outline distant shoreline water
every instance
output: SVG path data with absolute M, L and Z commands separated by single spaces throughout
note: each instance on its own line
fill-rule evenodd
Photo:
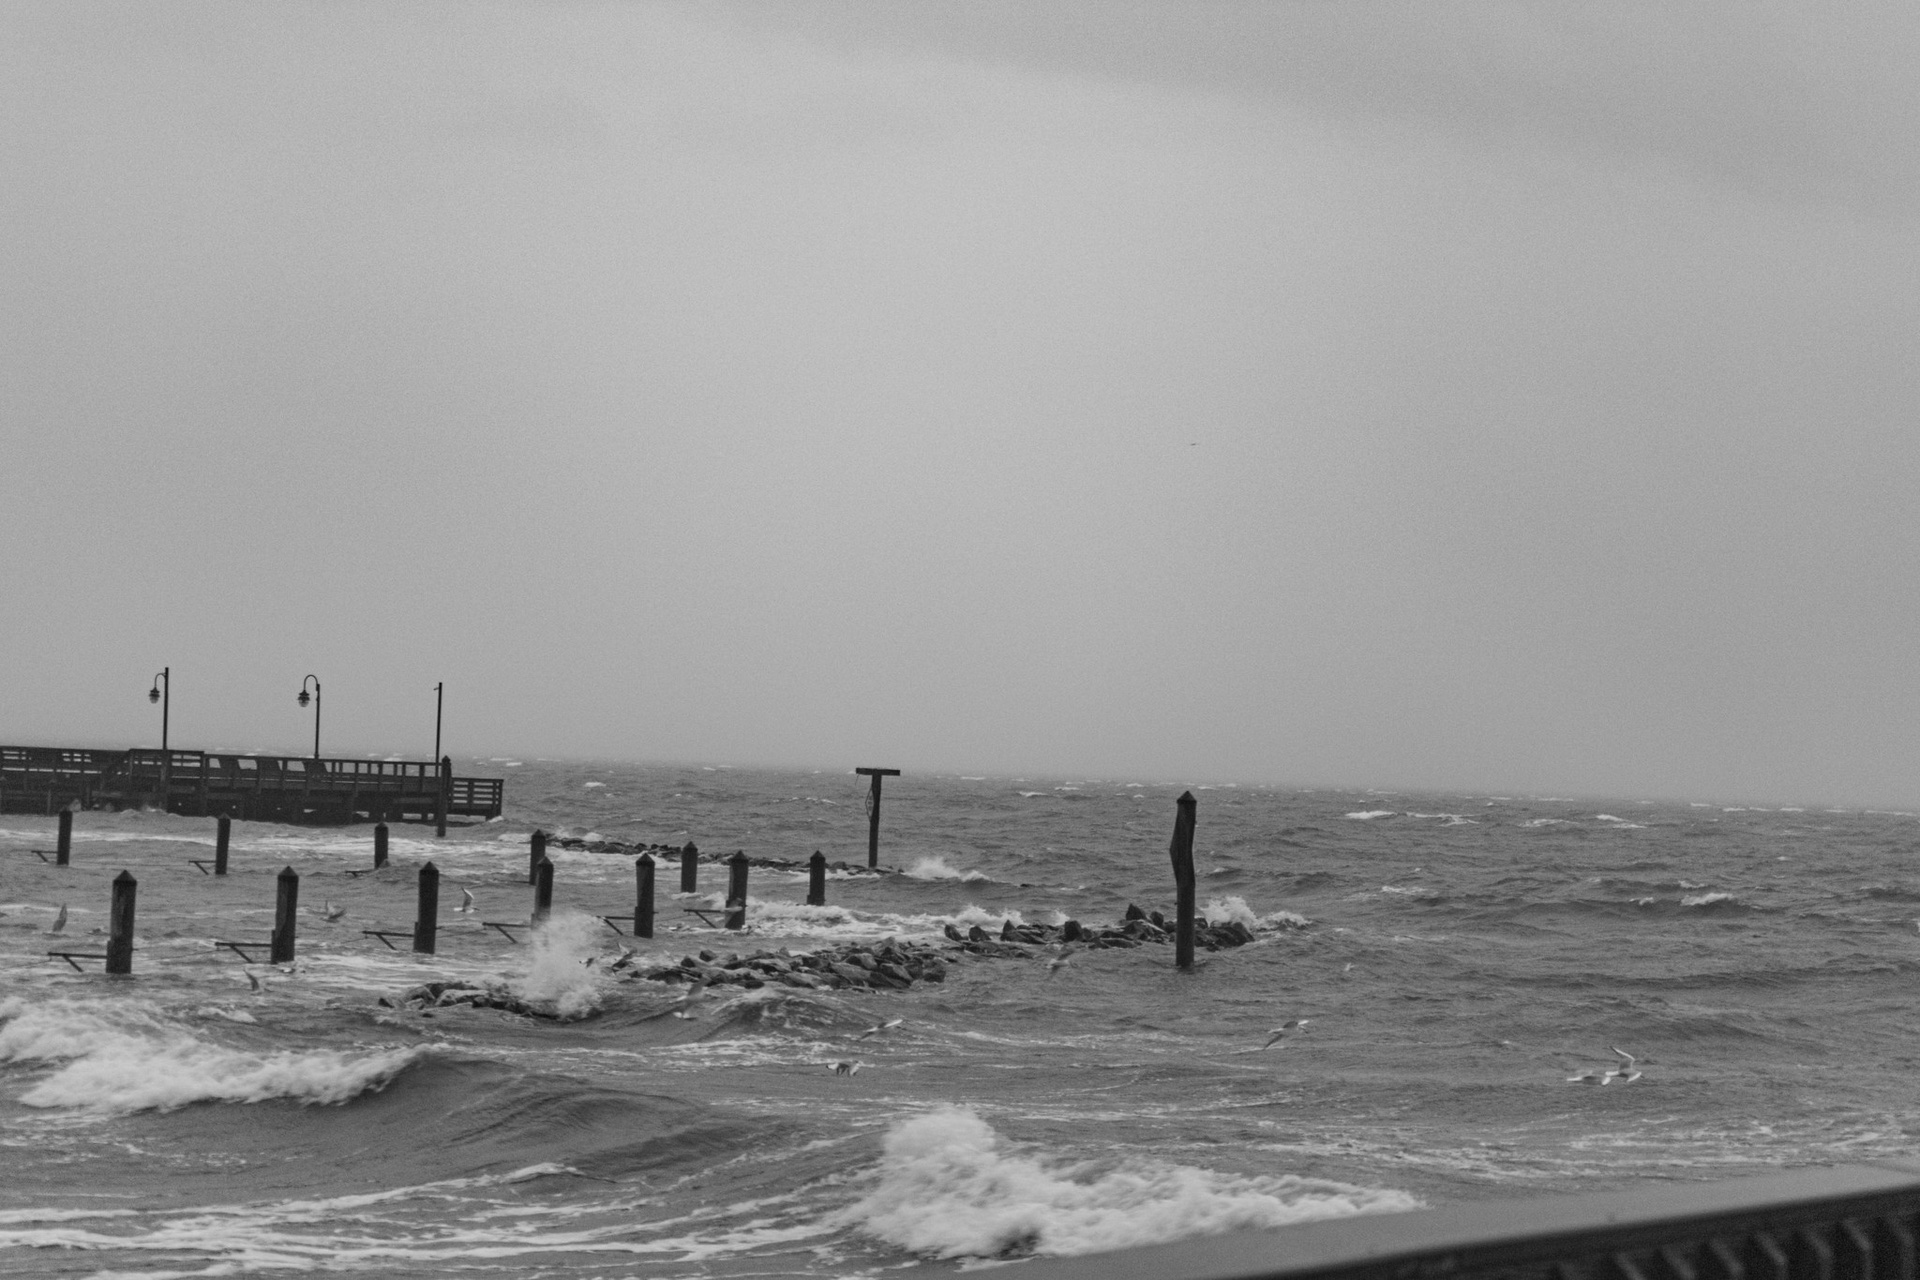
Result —
M 660 936 L 638 944 L 596 918 L 632 908 L 633 858 L 564 844 L 590 837 L 783 859 L 865 860 L 864 779 L 827 772 L 553 763 L 516 758 L 502 820 L 449 831 L 394 827 L 389 869 L 368 875 L 368 829 L 235 824 L 232 876 L 216 882 L 186 862 L 211 842 L 212 820 L 136 812 L 80 814 L 72 868 L 40 864 L 49 819 L 0 815 L 0 951 L 12 980 L 0 1016 L 0 1134 L 21 1164 L 0 1198 L 0 1272 L 79 1260 L 106 1270 L 370 1266 L 401 1274 L 680 1275 L 692 1264 L 792 1275 L 868 1275 L 910 1260 L 1058 1254 L 1301 1218 L 1913 1154 L 1920 1123 L 1909 1089 L 1916 1016 L 1908 991 L 1920 961 L 1920 823 L 1900 813 L 1230 787 L 1201 790 L 1196 857 L 1203 910 L 1248 922 L 1252 943 L 1208 954 L 1184 976 L 1160 945 L 1061 953 L 1060 925 L 1172 906 L 1167 844 L 1178 785 L 952 775 L 888 780 L 881 859 L 905 874 L 832 879 L 826 907 L 806 907 L 804 871 L 755 867 L 746 935 L 710 930 L 684 908 L 717 906 L 722 884 L 711 863 L 692 898 L 662 890 Z M 781 981 L 788 958 L 947 947 L 978 930 L 1030 956 L 957 955 L 939 982 L 893 987 Z M 59 905 L 76 940 L 104 926 L 107 881 L 125 866 L 141 883 L 135 981 L 73 974 L 45 955 Z M 281 867 L 301 874 L 300 954 L 291 969 L 243 965 L 211 940 L 265 934 Z M 443 873 L 442 953 L 418 959 L 359 932 L 407 925 L 415 870 L 430 858 Z M 554 926 L 517 946 L 479 922 L 527 918 L 527 834 L 557 833 Z M 643 976 L 686 960 L 754 980 L 713 981 L 676 1017 L 689 985 Z M 1611 1045 L 1636 1055 L 1640 1079 L 1599 1090 L 1568 1079 L 1614 1062 Z M 569 1008 L 558 1021 L 456 998 L 479 989 Z M 447 1005 L 405 998 L 437 982 Z M 451 915 L 464 887 L 479 910 Z

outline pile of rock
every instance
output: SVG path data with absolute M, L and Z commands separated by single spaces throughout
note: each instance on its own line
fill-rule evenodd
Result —
M 707 949 L 676 964 L 652 970 L 642 975 L 651 980 L 682 984 L 704 979 L 708 986 L 735 985 L 750 989 L 776 984 L 813 989 L 860 987 L 875 989 L 905 989 L 919 982 L 943 982 L 947 969 L 938 947 L 889 938 L 877 943 L 825 947 L 810 953 L 794 954 L 785 949 L 721 956 Z
M 1019 945 L 1075 944 L 1089 949 L 1124 948 L 1151 942 L 1171 942 L 1176 924 L 1157 911 L 1147 912 L 1130 903 L 1121 924 L 1108 928 L 1090 927 L 1071 919 L 1058 926 L 1033 925 L 1015 926 L 1009 919 L 996 936 L 976 924 L 965 934 L 952 924 L 944 927 L 947 938 L 974 954 L 1019 957 L 1031 955 Z M 1197 916 L 1195 923 L 1195 945 L 1209 951 L 1244 945 L 1255 940 L 1254 931 L 1239 921 L 1210 922 Z
M 531 1004 L 515 997 L 503 986 L 483 986 L 457 981 L 427 983 L 410 989 L 399 997 L 397 1004 L 382 997 L 376 1002 L 383 1007 L 421 1010 L 457 1006 L 498 1009 L 525 1016 L 561 1020 L 561 1015 L 552 1007 Z
M 657 862 L 670 860 L 677 864 L 688 851 L 693 851 L 697 861 L 721 865 L 728 863 L 733 855 L 702 854 L 692 841 L 681 847 L 652 844 L 631 844 L 615 840 L 599 839 L 589 841 L 579 837 L 555 836 L 548 839 L 549 846 L 581 851 L 629 856 L 651 854 Z M 748 866 L 803 873 L 810 869 L 808 860 L 798 860 L 747 856 Z M 892 868 L 872 869 L 859 864 L 837 861 L 826 864 L 831 871 L 860 876 L 877 876 L 894 873 Z

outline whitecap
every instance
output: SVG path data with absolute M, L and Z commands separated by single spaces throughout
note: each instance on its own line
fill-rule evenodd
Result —
M 1370 820 L 1385 817 L 1394 816 L 1396 811 L 1388 810 L 1372 810 L 1370 811 L 1359 811 L 1349 812 L 1344 815 L 1347 819 L 1358 820 Z

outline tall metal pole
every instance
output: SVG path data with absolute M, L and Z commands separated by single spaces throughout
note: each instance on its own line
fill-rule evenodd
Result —
M 435 740 L 433 759 L 438 760 L 441 756 L 441 730 L 444 682 L 438 682 L 436 686 L 436 707 Z

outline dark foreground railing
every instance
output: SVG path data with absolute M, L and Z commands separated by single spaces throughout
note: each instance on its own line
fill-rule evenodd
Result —
M 1915 1232 L 1920 1223 L 1920 1165 L 1890 1162 L 1710 1183 L 1670 1184 L 1644 1190 L 1459 1206 L 1419 1212 L 1355 1217 L 1059 1260 L 1035 1260 L 1016 1269 L 1022 1280 L 1253 1280 L 1272 1276 L 1296 1280 L 1510 1280 L 1916 1280 Z

